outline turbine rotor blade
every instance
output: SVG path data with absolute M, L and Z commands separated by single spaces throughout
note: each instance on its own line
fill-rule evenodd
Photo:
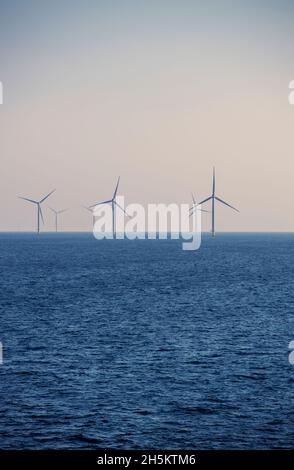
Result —
M 195 206 L 194 208 L 193 206 L 192 211 L 190 211 L 189 218 L 193 215 L 195 211 Z
M 58 210 L 57 214 L 60 214 L 65 212 L 69 210 L 68 209 L 64 209 L 59 211 Z
M 114 199 L 115 199 L 117 192 L 120 180 L 120 177 L 118 177 L 118 179 L 114 193 L 113 198 Z
M 194 206 L 195 205 L 197 204 L 193 193 L 191 193 L 192 198 Z
M 197 204 L 193 206 L 189 209 L 189 212 L 195 211 L 193 210 L 196 208 L 201 204 Z M 210 213 L 210 211 L 202 209 L 197 209 L 202 212 Z
M 214 197 L 212 196 L 211 196 L 207 198 L 198 203 L 198 205 L 202 204 L 208 201 Z
M 120 208 L 125 214 L 126 216 L 130 218 L 129 214 L 115 201 L 114 200 L 114 204 Z
M 215 193 L 215 167 L 213 167 L 213 196 Z
M 25 200 L 32 203 L 38 204 L 38 201 L 32 200 L 28 198 L 18 196 L 18 198 L 23 199 L 21 200 Z
M 113 198 L 112 200 L 108 200 L 100 202 L 97 203 L 90 206 L 89 205 L 89 209 L 90 209 L 96 206 L 104 204 L 111 203 L 113 202 Z
M 56 189 L 53 190 L 43 198 L 38 202 L 41 203 L 45 201 L 52 193 L 56 191 Z
M 196 207 L 195 205 L 192 209 L 191 207 L 192 210 L 190 210 L 189 218 L 194 214 L 195 210 L 197 210 L 201 212 L 209 213 L 211 212 L 203 209 L 199 209 L 197 204 Z
M 227 203 L 218 197 L 214 196 L 216 197 L 214 198 L 223 204 L 229 207 L 238 212 L 239 212 L 239 210 Z

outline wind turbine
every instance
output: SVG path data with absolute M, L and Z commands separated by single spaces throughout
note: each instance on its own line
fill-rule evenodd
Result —
M 88 207 L 90 209 L 98 205 L 107 204 L 111 204 L 112 210 L 112 225 L 113 233 L 114 239 L 116 234 L 115 219 L 115 212 L 116 206 L 120 209 L 129 217 L 129 216 L 125 210 L 117 203 L 116 198 L 118 188 L 120 180 L 120 177 L 119 177 L 114 191 L 112 199 L 99 202 Z
M 191 217 L 195 211 L 195 210 L 199 210 L 199 211 L 208 213 L 211 212 L 203 209 L 198 209 L 199 203 L 197 203 L 193 193 L 191 193 L 193 203 L 190 209 L 189 208 L 190 215 L 189 213 L 189 217 Z
M 55 215 L 55 232 L 59 231 L 58 230 L 58 215 L 62 213 L 67 211 L 69 209 L 60 210 L 58 211 L 50 207 L 49 208 Z
M 212 195 L 205 199 L 198 204 L 202 204 L 210 200 L 212 200 L 212 228 L 211 232 L 213 237 L 215 236 L 215 201 L 217 201 L 225 205 L 238 212 L 240 211 L 215 195 L 215 167 L 213 167 L 213 174 L 212 191 Z
M 40 231 L 40 217 L 44 225 L 44 220 L 42 212 L 41 205 L 52 193 L 56 191 L 55 189 L 48 194 L 40 200 L 38 201 L 23 197 L 18 196 L 18 198 L 22 199 L 29 202 L 33 203 L 37 205 L 37 232 L 39 235 Z

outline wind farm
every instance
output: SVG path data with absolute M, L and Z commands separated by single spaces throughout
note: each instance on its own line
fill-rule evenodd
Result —
M 216 234 L 215 225 L 215 203 L 216 201 L 234 210 L 234 211 L 239 212 L 239 210 L 216 195 L 216 182 L 215 167 L 213 167 L 212 186 L 212 191 L 210 196 L 198 202 L 197 201 L 193 192 L 191 193 L 192 203 L 188 215 L 190 219 L 197 210 L 203 213 L 211 213 L 211 229 L 210 231 L 213 238 Z M 83 206 L 83 208 L 92 214 L 92 227 L 94 230 L 95 222 L 95 211 L 96 207 L 106 204 L 111 206 L 111 220 L 112 234 L 113 238 L 116 238 L 116 210 L 118 209 L 123 212 L 125 216 L 130 217 L 127 211 L 118 203 L 117 198 L 118 190 L 120 182 L 120 178 L 119 176 L 112 196 L 110 199 L 103 200 L 91 205 Z M 56 190 L 54 189 L 40 200 L 36 200 L 20 196 L 17 197 L 21 199 L 36 205 L 37 209 L 37 222 L 36 226 L 38 235 L 40 232 L 41 221 L 44 226 L 44 219 L 41 204 L 51 196 Z M 64 209 L 58 210 L 50 206 L 47 207 L 54 213 L 55 219 L 54 227 L 56 234 L 59 230 L 59 216 L 69 209 Z M 212 204 L 212 210 L 207 210 L 202 208 L 202 205 L 211 200 Z
M 1 331 L 0 335 L 1 417 L 0 470 L 19 460 L 51 462 L 76 461 L 79 450 L 84 463 L 140 468 L 143 464 L 192 465 L 213 461 L 233 463 L 274 460 L 272 450 L 279 449 L 276 461 L 293 449 L 294 314 L 293 307 L 294 223 L 293 216 L 293 172 L 294 77 L 292 49 L 294 2 L 213 0 L 153 1 L 4 1 L 0 1 L 0 154 L 1 158 L 0 239 Z

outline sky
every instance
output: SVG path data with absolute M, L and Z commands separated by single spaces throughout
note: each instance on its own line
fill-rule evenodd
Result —
M 36 214 L 33 206 L 17 198 L 18 195 L 38 199 L 57 188 L 47 204 L 57 209 L 69 208 L 60 221 L 63 230 L 91 230 L 91 215 L 82 207 L 111 197 L 118 175 L 122 176 L 119 194 L 125 195 L 126 203 L 189 203 L 192 190 L 199 201 L 211 193 L 212 166 L 216 166 L 216 193 L 241 211 L 239 215 L 224 206 L 217 207 L 216 226 L 219 231 L 294 231 L 293 205 L 294 147 L 294 107 L 288 103 L 288 84 L 294 77 L 294 31 L 293 24 L 294 2 L 287 0 L 205 0 L 57 0 L 0 0 L 0 80 L 3 84 L 4 102 L 0 107 L 0 227 L 0 231 L 31 230 L 35 228 Z M 54 216 L 44 205 L 45 231 L 54 229 Z M 202 223 L 205 230 L 210 228 L 210 215 L 203 214 Z

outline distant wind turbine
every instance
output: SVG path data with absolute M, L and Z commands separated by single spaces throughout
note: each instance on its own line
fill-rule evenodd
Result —
M 18 196 L 18 198 L 22 199 L 31 203 L 33 203 L 37 205 L 37 232 L 39 235 L 40 231 L 40 217 L 42 222 L 44 225 L 44 220 L 42 212 L 41 205 L 52 193 L 56 191 L 55 189 L 48 194 L 40 200 L 38 201 L 23 197 Z
M 199 203 L 197 203 L 193 193 L 191 193 L 193 203 L 190 209 L 189 208 L 190 215 L 189 213 L 189 217 L 191 217 L 195 211 L 195 210 L 199 210 L 199 211 L 208 213 L 211 212 L 203 209 L 199 209 L 199 207 L 198 209 Z
M 55 232 L 59 231 L 58 230 L 58 215 L 67 211 L 68 209 L 59 210 L 59 211 L 56 210 L 51 207 L 49 207 L 51 211 L 55 214 Z
M 116 206 L 125 213 L 125 215 L 129 217 L 129 216 L 125 210 L 117 203 L 116 198 L 118 188 L 120 180 L 120 178 L 119 176 L 112 199 L 99 202 L 90 206 L 89 205 L 89 209 L 93 208 L 96 206 L 104 204 L 111 204 L 112 210 L 112 225 L 113 235 L 115 238 L 116 233 L 115 220 L 115 210 Z
M 212 191 L 212 195 L 205 199 L 198 204 L 202 204 L 210 200 L 212 201 L 212 228 L 211 232 L 213 237 L 215 236 L 215 200 L 225 205 L 238 212 L 240 211 L 215 195 L 215 167 L 213 167 L 213 176 Z

